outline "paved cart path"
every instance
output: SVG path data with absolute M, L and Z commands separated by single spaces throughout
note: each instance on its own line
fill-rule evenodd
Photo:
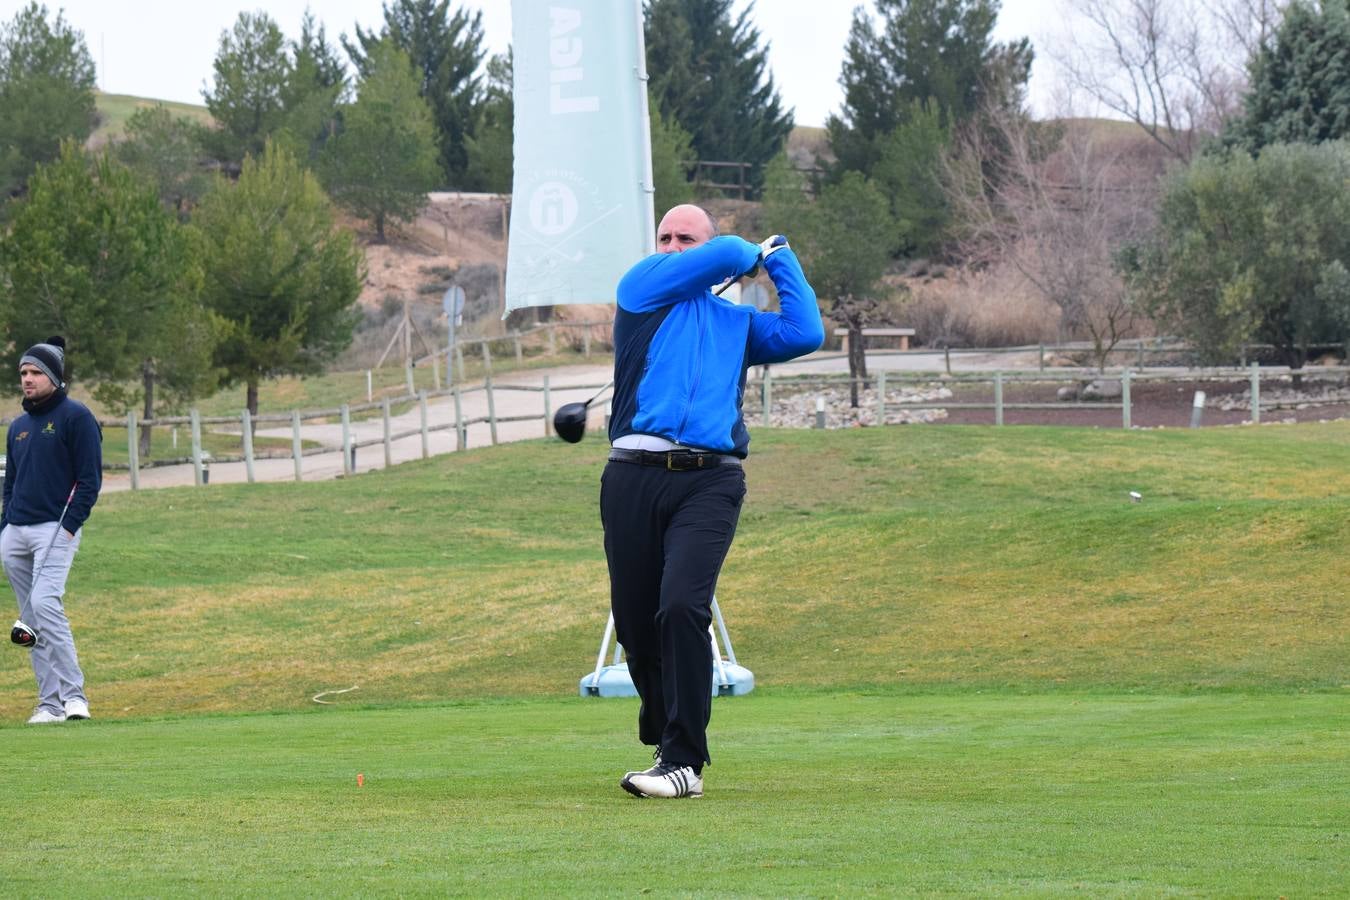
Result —
M 549 409 L 591 397 L 612 376 L 612 364 L 509 373 L 494 379 L 493 401 L 497 417 L 532 416 L 529 421 L 497 423 L 498 442 L 545 438 L 543 380 L 549 377 Z M 302 423 L 302 439 L 328 447 L 328 452 L 313 453 L 302 458 L 302 474 L 305 481 L 328 479 L 342 475 L 342 427 L 339 421 L 330 424 Z M 356 449 L 356 473 L 361 473 L 385 467 L 383 418 L 376 412 L 373 417 L 350 422 L 353 442 L 380 441 L 375 445 Z M 437 455 L 456 451 L 454 397 L 448 396 L 428 400 L 428 428 L 443 427 L 428 434 L 428 454 Z M 390 457 L 393 464 L 422 458 L 421 411 L 415 402 L 408 411 L 391 417 L 391 434 L 416 430 L 420 433 L 391 442 Z M 192 464 L 143 468 L 139 474 L 139 488 L 192 485 L 195 477 Z M 295 463 L 289 455 L 283 458 L 254 459 L 255 482 L 295 480 Z M 212 462 L 209 467 L 210 484 L 247 482 L 246 464 L 241 462 Z M 488 415 L 488 397 L 482 389 L 462 394 L 463 417 L 470 420 Z M 491 428 L 486 422 L 468 427 L 468 448 L 491 445 Z M 130 472 L 105 473 L 104 491 L 129 490 Z M 258 428 L 258 435 L 289 440 L 293 434 L 290 426 Z M 590 428 L 601 427 L 604 414 L 603 399 L 591 408 Z M 512 386 L 533 388 L 529 390 L 512 390 Z

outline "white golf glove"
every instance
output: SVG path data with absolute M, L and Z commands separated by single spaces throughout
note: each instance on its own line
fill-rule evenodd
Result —
M 789 246 L 788 240 L 785 235 L 775 234 L 766 239 L 760 243 L 760 257 L 761 261 L 768 258 L 773 253 Z

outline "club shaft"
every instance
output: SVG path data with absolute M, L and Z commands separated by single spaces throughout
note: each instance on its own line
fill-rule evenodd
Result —
M 614 382 L 612 378 L 608 383 L 601 388 L 596 394 L 586 401 L 583 405 L 588 408 L 593 403 L 603 394 L 613 386 Z
M 62 530 L 64 517 L 73 499 L 78 483 L 77 481 L 72 487 L 57 522 L 57 526 L 45 550 L 42 561 L 34 572 L 33 578 L 35 582 L 37 577 L 44 569 L 50 553 L 53 548 L 57 538 Z

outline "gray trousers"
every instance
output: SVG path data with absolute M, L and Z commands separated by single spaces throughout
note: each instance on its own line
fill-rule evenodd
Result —
M 31 525 L 7 525 L 0 533 L 0 560 L 18 601 L 19 618 L 37 633 L 37 642 L 30 652 L 38 689 L 39 708 L 60 715 L 64 715 L 64 702 L 73 699 L 85 701 L 83 674 L 78 662 L 73 636 L 62 602 L 71 565 L 80 544 L 82 529 L 70 538 L 62 529 L 52 541 L 58 522 Z

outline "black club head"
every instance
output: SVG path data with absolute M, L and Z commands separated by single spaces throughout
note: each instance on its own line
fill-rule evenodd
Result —
M 587 405 L 579 402 L 565 404 L 557 409 L 554 415 L 553 422 L 554 429 L 560 438 L 569 443 L 577 443 L 581 441 L 585 433 L 587 414 Z
M 21 621 L 16 621 L 12 627 L 11 632 L 11 641 L 18 646 L 28 649 L 32 648 L 36 645 L 37 636 L 35 632 Z

